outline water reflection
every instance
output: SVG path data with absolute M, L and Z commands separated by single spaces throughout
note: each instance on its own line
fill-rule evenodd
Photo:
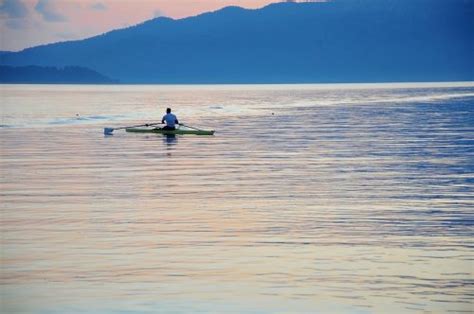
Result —
M 176 135 L 174 134 L 164 134 L 163 137 L 164 142 L 168 145 L 168 146 L 177 144 L 178 139 Z

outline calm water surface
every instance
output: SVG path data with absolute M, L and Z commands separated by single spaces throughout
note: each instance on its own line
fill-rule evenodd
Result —
M 5 313 L 276 313 L 469 313 L 473 312 L 474 158 L 474 83 L 451 84 L 222 86 L 0 86 L 1 228 L 1 311 Z M 104 136 L 102 129 L 158 121 L 170 105 L 183 123 L 217 131 L 215 136 L 179 136 L 171 138 L 150 134 L 132 134 L 117 129 L 112 136 Z

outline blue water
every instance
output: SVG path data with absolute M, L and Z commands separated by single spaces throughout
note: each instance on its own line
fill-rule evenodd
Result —
M 424 84 L 191 86 L 0 86 L 2 102 L 1 141 L 1 309 L 7 313 L 222 313 L 315 313 L 469 313 L 473 309 L 474 153 L 474 87 L 473 83 Z M 217 131 L 215 136 L 178 136 L 173 139 L 153 134 L 134 134 L 115 129 L 113 136 L 104 136 L 102 129 L 160 121 L 166 107 L 171 107 L 184 124 Z

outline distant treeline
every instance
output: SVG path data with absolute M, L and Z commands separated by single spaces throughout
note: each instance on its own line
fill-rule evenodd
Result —
M 56 67 L 45 67 L 32 65 L 30 66 L 0 66 L 0 83 L 27 84 L 31 83 L 34 84 L 90 84 L 103 84 L 118 83 L 118 81 L 105 76 L 95 71 L 88 68 L 76 66 Z

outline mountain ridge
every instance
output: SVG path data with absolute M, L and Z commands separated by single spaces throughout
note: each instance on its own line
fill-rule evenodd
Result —
M 0 56 L 1 64 L 21 66 L 33 64 L 43 66 L 61 66 L 76 65 L 90 68 L 109 77 L 114 77 L 125 83 L 277 83 L 362 82 L 474 80 L 473 62 L 470 53 L 474 46 L 472 42 L 474 25 L 469 18 L 473 12 L 471 0 L 410 0 L 386 1 L 362 0 L 356 1 L 336 0 L 329 2 L 301 3 L 275 3 L 260 9 L 245 9 L 233 6 L 183 19 L 156 18 L 125 29 L 115 30 L 83 40 L 44 45 Z

